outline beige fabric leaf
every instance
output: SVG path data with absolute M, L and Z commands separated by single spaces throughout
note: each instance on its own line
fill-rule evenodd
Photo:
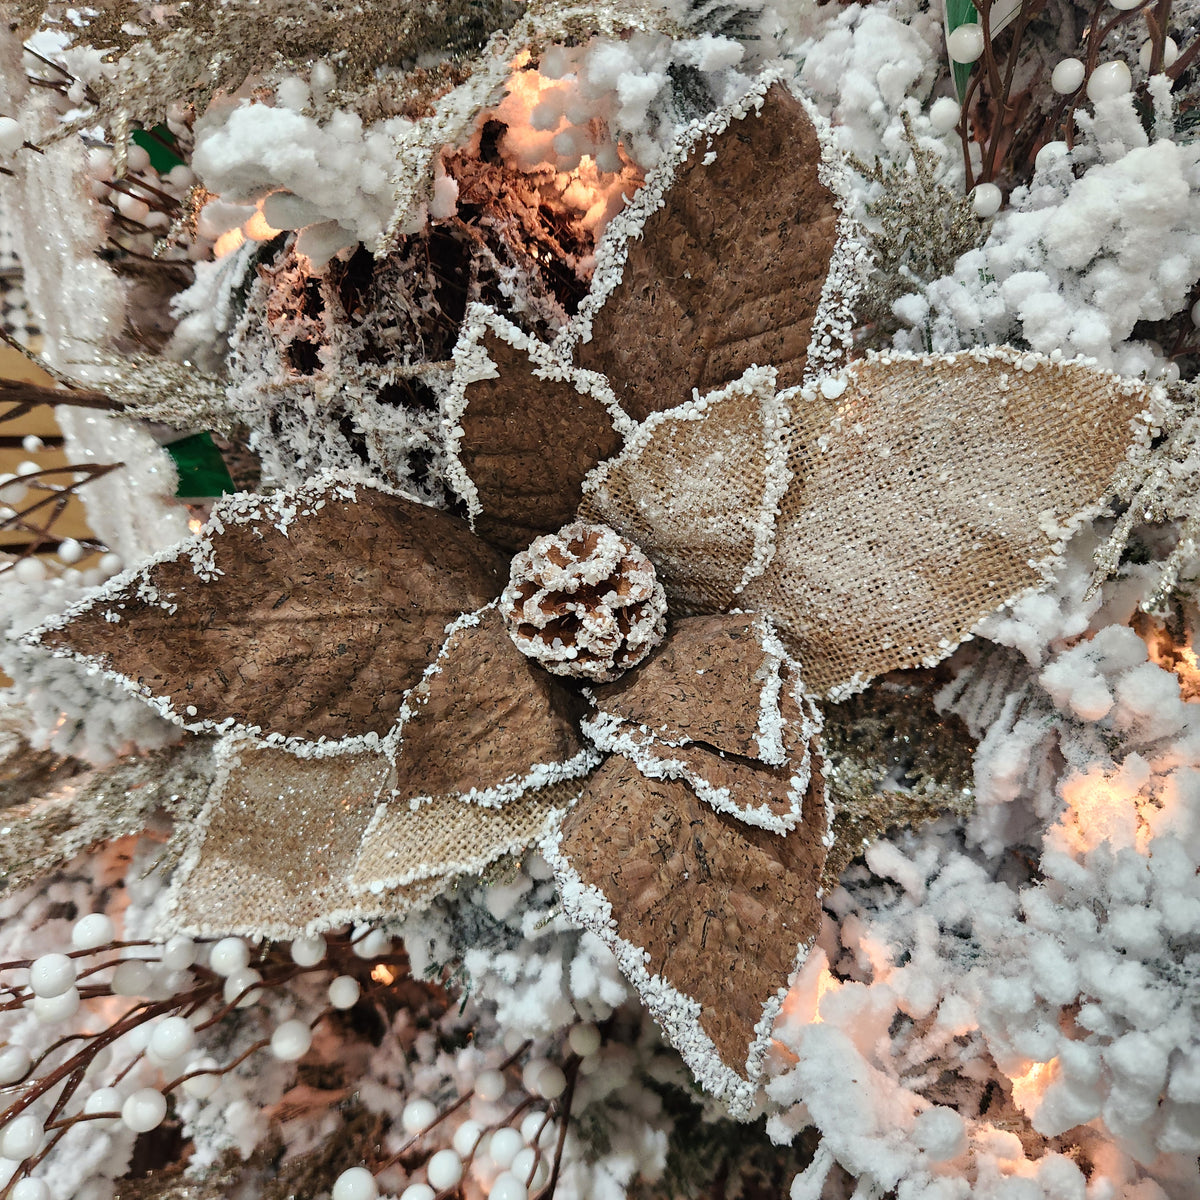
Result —
M 190 728 L 258 728 L 264 735 L 313 741 L 385 733 L 394 723 L 404 695 L 439 650 L 447 623 L 496 597 L 506 579 L 504 560 L 448 514 L 362 485 L 324 483 L 266 497 L 239 495 L 219 503 L 206 530 L 138 571 L 127 574 L 39 634 L 41 642 L 107 670 L 169 717 Z
M 817 691 L 835 691 L 893 669 L 932 664 L 946 656 L 981 618 L 1045 578 L 1074 527 L 1095 513 L 1126 454 L 1147 442 L 1151 389 L 1088 366 L 998 349 L 938 357 L 873 356 L 792 403 L 794 414 L 790 461 L 793 480 L 780 509 L 775 554 L 764 575 L 746 587 L 744 605 L 771 613 L 787 645 L 801 660 L 806 684 Z
M 358 753 L 302 758 L 273 747 L 256 746 L 248 741 L 232 741 L 221 747 L 221 764 L 208 801 L 200 815 L 172 885 L 171 926 L 195 936 L 247 935 L 287 939 L 304 933 L 375 916 L 397 916 L 432 895 L 428 885 L 362 900 L 349 892 L 347 880 L 378 794 L 387 781 L 391 763 L 376 753 Z
M 435 875 L 477 873 L 503 855 L 524 850 L 543 836 L 554 812 L 573 800 L 583 785 L 583 780 L 569 779 L 527 792 L 501 807 L 482 807 L 455 796 L 441 796 L 414 809 L 400 802 L 379 804 L 365 830 L 349 882 L 354 893 L 373 900 L 381 889 L 418 887 Z
M 828 820 L 820 774 L 815 772 L 805 804 L 805 822 L 785 836 L 754 828 L 704 805 L 682 781 L 647 779 L 626 759 L 615 755 L 597 772 L 563 822 L 560 836 L 547 842 L 547 854 L 555 866 L 566 912 L 613 948 L 622 967 L 702 1084 L 744 1113 L 753 1091 L 744 1085 L 758 1076 L 773 1020 L 791 974 L 815 939 L 821 918 L 819 892 Z
M 788 408 L 775 396 L 773 369 L 752 368 L 730 386 L 664 413 L 653 413 L 630 437 L 620 455 L 597 467 L 585 483 L 580 519 L 607 524 L 639 545 L 653 562 L 676 612 L 713 612 L 739 606 L 741 593 L 772 557 L 775 515 L 788 482 L 787 447 Z
M 713 138 L 700 138 L 670 182 L 663 202 L 630 236 L 621 280 L 590 318 L 590 340 L 578 346 L 578 363 L 607 375 L 619 403 L 636 421 L 684 402 L 695 388 L 705 392 L 737 378 L 754 364 L 774 364 L 783 387 L 801 383 L 810 339 L 837 242 L 838 214 L 834 195 L 821 179 L 822 142 L 804 105 L 780 83 L 769 89 L 759 110 L 731 123 Z

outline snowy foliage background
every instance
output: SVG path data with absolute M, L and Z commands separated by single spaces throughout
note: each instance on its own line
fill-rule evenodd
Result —
M 780 1157 L 793 1145 L 792 1199 L 1181 1200 L 1200 1195 L 1200 688 L 1195 658 L 1163 651 L 1193 630 L 1198 557 L 1185 539 L 1168 596 L 1143 614 L 1194 505 L 1197 461 L 1184 431 L 1166 465 L 1170 497 L 1152 525 L 1135 525 L 1118 572 L 1092 595 L 1092 555 L 1114 528 L 1111 516 L 1079 534 L 1056 586 L 988 618 L 946 667 L 936 702 L 976 737 L 972 812 L 876 840 L 827 898 L 822 936 L 786 1003 L 762 1114 Z M 450 94 L 433 126 L 398 114 L 375 120 L 331 103 L 327 64 L 246 102 L 218 101 L 196 121 L 190 166 L 162 186 L 218 193 L 195 233 L 195 281 L 172 298 L 168 354 L 222 378 L 224 417 L 247 426 L 267 484 L 294 484 L 328 467 L 361 466 L 433 500 L 445 500 L 436 419 L 380 401 L 384 388 L 442 386 L 430 346 L 392 344 L 383 368 L 368 353 L 376 327 L 277 304 L 280 296 L 333 285 L 305 274 L 454 211 L 459 186 L 429 147 L 479 137 L 473 118 L 503 76 L 489 65 Z M 542 54 L 536 90 L 510 88 L 494 111 L 515 130 L 504 151 L 542 199 L 596 237 L 691 116 L 741 95 L 763 64 L 780 58 L 832 125 L 850 161 L 858 220 L 878 234 L 887 170 L 905 171 L 917 147 L 949 195 L 965 190 L 959 139 L 935 103 L 952 96 L 940 7 L 903 0 L 860 6 L 784 4 L 754 10 L 674 4 L 606 13 L 615 32 Z M 971 215 L 971 244 L 931 274 L 880 241 L 875 291 L 890 297 L 875 329 L 876 343 L 919 352 L 1007 342 L 1174 384 L 1190 397 L 1196 361 L 1154 337 L 1157 327 L 1186 328 L 1200 277 L 1200 149 L 1167 87 L 1152 82 L 1153 112 L 1138 111 L 1128 91 L 1082 105 L 1074 148 L 1051 142 L 994 218 Z M 658 1039 L 605 948 L 558 916 L 546 867 L 535 854 L 507 878 L 468 882 L 388 934 L 403 938 L 416 975 L 450 969 L 465 1001 L 417 1028 L 402 1008 L 369 1051 L 350 1052 L 356 1111 L 390 1119 L 389 1149 L 401 1143 L 405 1106 L 418 1097 L 443 1105 L 525 1041 L 553 1059 L 574 1023 L 599 1022 L 607 1037 L 579 1084 L 558 1195 L 605 1200 L 646 1189 L 684 1195 L 673 1150 L 697 1119 L 732 1137 L 714 1106 L 689 1094 L 685 1068 Z M 0 108 L 48 151 L 25 178 L 19 246 L 48 361 L 67 376 L 104 387 L 109 369 L 94 351 L 147 321 L 140 296 L 99 255 L 114 217 L 90 183 L 112 167 L 96 140 L 51 136 L 81 101 L 25 88 L 20 46 L 0 33 Z M 169 744 L 176 734 L 143 706 L 65 662 L 9 643 L 0 644 L 7 714 L 30 742 L 98 764 Z M 124 862 L 114 849 L 78 857 L 47 884 L 3 899 L 3 958 L 24 959 L 64 947 L 73 914 L 110 911 L 127 939 L 156 937 L 169 862 L 157 824 Z M 148 434 L 98 412 L 62 412 L 70 457 L 129 464 L 90 496 L 90 523 L 123 563 L 132 563 L 187 533 L 169 458 Z M 271 1122 L 296 1087 L 295 1065 L 258 1056 L 225 1078 L 214 1094 L 175 1102 L 197 1180 L 277 1139 L 292 1157 L 340 1135 L 344 1113 L 312 1099 L 309 1118 Z M 131 1160 L 135 1134 L 115 1121 L 74 1128 L 37 1172 L 53 1196 L 108 1200 Z M 99 582 L 70 568 L 0 577 L 0 620 L 14 637 Z M 227 1062 L 274 1024 L 317 1010 L 324 994 L 312 980 L 272 994 L 213 1029 L 203 1053 Z M 561 297 L 535 290 L 510 262 L 487 269 L 529 329 L 553 332 L 566 318 Z M 90 85 L 107 69 L 76 29 L 48 25 L 30 43 Z M 217 258 L 211 248 L 257 215 L 300 240 L 257 275 L 268 242 L 247 238 Z M 61 1032 L 25 1011 L 0 1014 L 6 1043 L 42 1047 Z M 381 327 L 421 329 L 422 294 L 395 286 Z M 143 1048 L 131 1034 L 75 1093 L 77 1104 Z M 427 172 L 432 186 L 395 220 L 397 186 L 407 171 Z M 586 151 L 608 174 L 572 194 L 569 175 Z M 499 1103 L 476 1098 L 444 1126 L 499 1117 Z M 144 1056 L 118 1086 L 124 1096 L 161 1078 Z M 1043 33 L 1029 53 L 1047 65 L 1075 51 Z M 156 995 L 181 984 L 150 946 Z M 296 375 L 298 342 L 314 347 L 321 370 Z M 487 1194 L 498 1171 L 483 1158 L 468 1186 Z M 334 1064 L 346 1051 L 329 1033 L 314 1052 Z M 1195 33 L 1196 6 L 1180 5 L 1172 26 Z M 1141 83 L 1136 41 L 1120 48 Z M 264 208 L 264 191 L 290 193 Z M 570 265 L 586 279 L 586 252 Z

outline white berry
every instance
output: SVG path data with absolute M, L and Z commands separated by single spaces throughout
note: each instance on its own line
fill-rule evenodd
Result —
M 332 1190 L 332 1200 L 374 1200 L 380 1194 L 372 1172 L 363 1167 L 353 1167 L 343 1172 L 335 1181 Z
M 261 989 L 255 989 L 250 986 L 261 981 L 261 974 L 256 970 L 249 967 L 235 971 L 226 978 L 223 993 L 226 1004 L 236 1003 L 236 1007 L 241 1008 L 249 1007 L 257 1002 L 261 996 Z
M 144 960 L 132 959 L 121 963 L 115 968 L 110 986 L 115 995 L 127 997 L 143 997 L 152 987 L 154 980 L 152 970 Z
M 116 932 L 114 922 L 104 913 L 94 913 L 83 917 L 76 922 L 72 931 L 72 944 L 75 949 L 84 950 L 93 950 L 110 943 L 114 940 Z M 60 558 L 62 555 L 62 547 L 60 547 Z
M 111 1113 L 119 1114 L 123 1104 L 123 1098 L 118 1089 L 109 1087 L 99 1089 L 88 1096 L 83 1109 L 86 1114 Z
M 160 1125 L 166 1114 L 166 1100 L 161 1092 L 153 1088 L 143 1088 L 135 1092 L 126 1099 L 121 1109 L 121 1117 L 124 1124 L 133 1132 L 140 1133 L 148 1132 Z
M 472 1155 L 483 1132 L 483 1126 L 477 1121 L 468 1118 L 455 1130 L 452 1140 L 453 1149 L 464 1159 Z
M 1051 75 L 1051 85 L 1054 91 L 1062 96 L 1074 93 L 1082 84 L 1086 70 L 1083 62 L 1075 58 L 1067 58 L 1059 62 L 1054 68 Z
M 30 1005 L 37 1020 L 44 1024 L 56 1024 L 66 1020 L 75 1015 L 80 1006 L 80 993 L 73 985 L 60 995 L 48 998 L 35 996 Z
M 947 49 L 952 62 L 966 64 L 976 62 L 983 53 L 985 42 L 982 27 L 977 23 L 971 22 L 959 26 L 951 32 L 947 38 Z
M 192 1078 L 185 1079 L 182 1085 L 184 1092 L 198 1099 L 206 1099 L 215 1093 L 220 1085 L 221 1077 L 217 1074 L 208 1072 L 215 1072 L 218 1066 L 217 1062 L 213 1058 L 205 1057 L 191 1064 L 188 1068 L 188 1073 L 199 1071 L 204 1073 L 196 1075 Z
M 1173 38 L 1168 37 L 1164 40 L 1162 61 L 1161 66 L 1163 70 L 1170 67 L 1178 59 L 1179 53 L 1178 45 Z M 1139 49 L 1139 65 L 1143 71 L 1149 72 L 1152 61 L 1154 46 L 1153 40 L 1147 40 Z
M 428 1183 L 437 1191 L 442 1191 L 453 1187 L 461 1181 L 463 1174 L 463 1162 L 454 1149 L 443 1149 L 434 1154 L 430 1159 L 426 1168 Z
M 198 947 L 192 939 L 182 935 L 176 935 L 168 940 L 162 951 L 161 960 L 164 966 L 168 969 L 174 971 L 186 969 L 195 963 L 198 953 Z
M 15 1184 L 11 1192 L 11 1200 L 51 1200 L 51 1195 L 48 1185 L 40 1178 L 25 1178 Z
M 424 1130 L 437 1116 L 436 1106 L 429 1100 L 421 1098 L 410 1101 L 405 1107 L 402 1113 L 401 1122 L 405 1131 L 410 1134 L 415 1134 Z
M 595 1023 L 585 1022 L 572 1026 L 568 1034 L 568 1043 L 571 1050 L 582 1058 L 596 1053 L 601 1045 L 601 1035 Z
M 0 120 L 0 154 L 11 155 L 17 151 L 25 140 L 20 126 L 14 118 L 4 115 Z
M 165 1017 L 157 1023 L 150 1038 L 148 1050 L 155 1058 L 164 1063 L 173 1061 L 186 1053 L 192 1048 L 195 1040 L 195 1033 L 191 1023 L 184 1017 L 176 1015 Z
M 305 967 L 314 966 L 322 960 L 326 951 L 326 941 L 321 935 L 294 939 L 291 945 L 291 957 L 298 966 Z
M 1097 65 L 1089 78 L 1086 91 L 1088 99 L 1094 103 L 1118 97 L 1129 92 L 1132 82 L 1130 69 L 1124 61 L 1116 60 Z
M 0 1049 L 0 1086 L 15 1083 L 26 1075 L 32 1063 L 30 1052 L 22 1045 L 10 1044 Z
M 270 1045 L 271 1054 L 282 1061 L 297 1061 L 307 1053 L 312 1043 L 312 1032 L 307 1022 L 297 1019 L 293 1019 L 281 1023 L 272 1034 Z
M 958 122 L 961 114 L 961 109 L 957 101 L 950 97 L 940 97 L 930 106 L 929 115 L 931 124 L 935 132 L 939 134 L 944 134 L 954 129 Z
M 494 1131 L 488 1143 L 488 1155 L 494 1164 L 501 1169 L 507 1169 L 511 1164 L 514 1157 L 524 1146 L 524 1140 L 518 1130 L 508 1127 Z
M 61 995 L 74 985 L 76 977 L 76 970 L 74 961 L 62 953 L 48 953 L 34 960 L 30 968 L 30 985 L 36 996 L 47 998 L 51 998 Z
M 361 990 L 359 983 L 354 977 L 347 975 L 342 975 L 337 977 L 330 983 L 328 991 L 329 1000 L 332 1007 L 343 1010 L 351 1008 L 357 1003 Z
M 475 1080 L 474 1089 L 479 1098 L 485 1101 L 495 1101 L 500 1099 L 505 1093 L 507 1089 L 507 1082 L 503 1073 L 495 1069 L 488 1069 L 479 1073 Z
M 535 1092 L 545 1099 L 552 1100 L 561 1095 L 565 1091 L 567 1084 L 566 1076 L 561 1067 L 556 1064 L 547 1064 L 538 1075 L 535 1084 Z
M 427 1184 L 423 1183 L 416 1183 L 408 1186 L 400 1196 L 400 1200 L 433 1200 L 436 1194 L 432 1188 Z
M 248 967 L 250 957 L 249 948 L 243 938 L 227 937 L 216 942 L 211 948 L 209 954 L 209 965 L 215 973 L 227 977 Z
M 364 937 L 353 943 L 354 952 L 358 957 L 367 959 L 377 957 L 387 953 L 391 946 L 391 939 L 380 929 L 373 929 Z
M 972 204 L 975 214 L 982 218 L 989 218 L 998 212 L 1003 200 L 1002 192 L 996 184 L 984 182 L 977 185 L 973 190 L 971 196 Z
M 44 1131 L 42 1123 L 32 1113 L 24 1113 L 13 1120 L 0 1131 L 0 1152 L 4 1157 L 17 1161 L 23 1160 L 36 1153 L 43 1143 Z
M 533 1148 L 527 1146 L 514 1157 L 510 1170 L 514 1176 L 536 1190 L 543 1186 L 549 1175 L 549 1168 L 543 1156 L 539 1158 Z
M 489 1193 L 490 1200 L 528 1200 L 528 1190 L 523 1180 L 508 1172 L 504 1172 L 495 1178 Z

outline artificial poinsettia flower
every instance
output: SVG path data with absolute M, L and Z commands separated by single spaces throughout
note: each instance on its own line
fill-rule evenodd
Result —
M 1117 468 L 1147 444 L 1156 394 L 1088 367 L 1000 349 L 923 358 L 880 355 L 844 366 L 860 253 L 840 198 L 836 159 L 821 121 L 780 83 L 765 80 L 741 102 L 693 125 L 601 242 L 590 296 L 550 346 L 481 305 L 468 310 L 443 406 L 451 482 L 466 505 L 469 524 L 366 481 L 322 480 L 272 496 L 223 500 L 201 535 L 123 577 L 40 632 L 42 642 L 111 673 L 187 728 L 221 734 L 220 771 L 173 882 L 176 924 L 195 933 L 238 932 L 285 937 L 354 919 L 393 916 L 426 901 L 455 877 L 542 836 L 568 915 L 604 938 L 698 1078 L 741 1115 L 750 1111 L 773 1019 L 790 976 L 816 935 L 833 824 L 824 791 L 815 692 L 834 697 L 885 671 L 942 659 L 979 619 L 1045 577 L 1073 526 L 1097 509 Z M 568 682 L 516 649 L 513 611 L 535 595 L 519 587 L 505 609 L 508 555 L 580 518 L 604 526 L 648 558 L 665 588 L 671 619 L 661 646 L 619 681 Z M 597 604 L 621 588 L 602 579 Z

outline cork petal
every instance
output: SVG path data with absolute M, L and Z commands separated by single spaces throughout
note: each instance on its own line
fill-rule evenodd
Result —
M 614 454 L 633 424 L 619 409 L 602 379 L 558 362 L 548 349 L 481 304 L 472 306 L 454 354 L 454 374 L 443 412 L 450 456 L 450 480 L 467 505 L 473 528 L 491 543 L 514 552 L 572 520 L 580 500 L 583 479 L 596 464 Z
M 820 925 L 819 887 L 828 821 L 820 775 L 812 776 L 804 824 L 784 836 L 747 826 L 704 805 L 682 781 L 647 779 L 627 759 L 615 755 L 595 774 L 544 850 L 556 871 L 566 913 L 605 941 L 703 1087 L 724 1098 L 737 1116 L 749 1113 L 771 1030 L 792 972 L 807 954 Z
M 427 902 L 445 886 L 444 879 L 365 898 L 352 895 L 347 884 L 359 843 L 390 770 L 388 759 L 370 752 L 304 758 L 242 739 L 229 739 L 218 748 L 218 772 L 172 883 L 170 929 L 200 937 L 240 935 L 284 939 L 358 920 L 397 915 Z
M 570 334 L 583 339 L 576 349 L 579 364 L 607 376 L 619 403 L 636 421 L 685 401 L 694 388 L 704 392 L 728 383 L 754 364 L 774 363 L 783 386 L 800 384 L 838 240 L 839 213 L 834 194 L 822 179 L 822 137 L 807 108 L 780 83 L 695 128 L 694 140 L 648 181 L 626 215 L 614 222 L 598 260 L 593 290 Z
M 217 504 L 206 530 L 139 568 L 116 578 L 106 589 L 35 633 L 33 639 L 105 670 L 168 717 L 192 730 L 250 729 L 270 741 L 296 743 L 378 738 L 393 726 L 403 698 L 441 647 L 447 623 L 494 598 L 504 585 L 504 561 L 454 517 L 362 484 L 326 480 L 269 496 L 239 495 Z
M 776 394 L 774 368 L 752 368 L 729 386 L 648 418 L 629 438 L 620 454 L 597 467 L 585 482 L 580 518 L 607 524 L 640 546 L 653 562 L 676 612 L 710 612 L 739 606 L 741 593 L 768 565 L 774 553 L 775 525 L 779 503 L 789 484 L 788 451 L 789 410 Z
M 526 791 L 583 774 L 599 761 L 577 730 L 582 700 L 515 648 L 494 603 L 455 622 L 442 649 L 417 686 L 407 696 L 401 712 L 400 742 L 390 796 L 407 809 L 434 797 L 463 797 L 477 805 L 490 806 L 511 802 Z
M 1072 530 L 1097 513 L 1119 467 L 1149 443 L 1154 389 L 1080 363 L 1060 363 L 1033 354 L 997 349 L 923 358 L 895 355 L 868 358 L 793 400 L 792 483 L 781 504 L 775 553 L 764 575 L 748 584 L 742 603 L 771 614 L 787 646 L 803 661 L 806 685 L 835 697 L 889 670 L 937 663 L 962 641 L 979 620 L 1049 576 Z
M 818 769 L 821 719 L 814 702 L 803 691 L 797 662 L 788 658 L 769 621 L 758 614 L 682 618 L 674 624 L 662 645 L 637 672 L 616 683 L 594 687 L 589 693 L 596 711 L 582 723 L 585 731 L 601 750 L 627 755 L 647 777 L 683 779 L 706 802 L 751 824 L 781 833 L 796 826 L 805 817 L 804 802 L 813 770 Z

